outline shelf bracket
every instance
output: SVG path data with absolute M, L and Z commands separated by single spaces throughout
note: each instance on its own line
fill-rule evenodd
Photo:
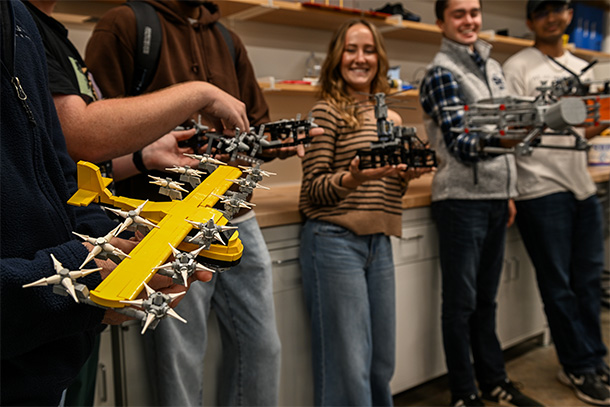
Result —
M 228 16 L 228 20 L 234 20 L 243 21 L 248 20 L 267 13 L 273 10 L 279 8 L 274 5 L 272 0 L 269 0 L 267 4 L 261 4 L 260 6 L 256 6 Z

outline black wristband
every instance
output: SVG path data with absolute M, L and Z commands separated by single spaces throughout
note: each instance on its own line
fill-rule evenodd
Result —
M 148 169 L 145 166 L 143 162 L 142 155 L 142 150 L 138 150 L 132 154 L 132 160 L 136 168 L 143 174 L 144 174 L 148 173 Z

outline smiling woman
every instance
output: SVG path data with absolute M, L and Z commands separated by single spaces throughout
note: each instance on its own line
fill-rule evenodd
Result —
M 315 405 L 392 405 L 392 398 L 389 383 L 394 371 L 395 339 L 395 284 L 390 235 L 399 236 L 401 232 L 401 198 L 406 190 L 407 180 L 414 175 L 404 165 L 360 170 L 356 152 L 379 140 L 370 94 L 388 91 L 387 72 L 388 60 L 382 39 L 374 26 L 364 20 L 353 20 L 342 25 L 332 38 L 320 77 L 322 99 L 313 107 L 312 116 L 325 133 L 314 138 L 303 159 L 303 179 L 299 206 L 306 218 L 301 237 L 300 258 L 305 298 L 312 323 L 312 343 Z M 402 123 L 397 112 L 388 111 L 388 118 L 398 124 Z
M 320 97 L 338 108 L 340 116 L 352 126 L 358 126 L 358 121 L 355 114 L 356 107 L 354 103 L 366 99 L 370 93 L 385 92 L 389 91 L 389 87 L 386 77 L 389 63 L 383 39 L 372 24 L 364 20 L 351 20 L 338 29 L 330 43 L 329 50 L 321 70 L 320 81 Z M 354 81 L 350 80 L 351 76 L 347 74 L 347 63 L 352 67 L 366 68 L 368 73 L 363 80 Z M 360 47 L 361 58 L 356 56 L 359 52 Z
M 341 74 L 345 80 L 348 87 L 348 91 L 353 97 L 356 92 L 367 93 L 370 91 L 370 85 L 378 70 L 378 56 L 376 47 L 372 33 L 368 27 L 362 24 L 358 24 L 349 28 L 346 34 L 345 45 L 341 62 Z

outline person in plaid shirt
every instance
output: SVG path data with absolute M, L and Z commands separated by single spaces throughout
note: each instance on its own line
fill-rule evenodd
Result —
M 462 406 L 484 406 L 481 398 L 495 402 L 503 401 L 515 406 L 537 406 L 542 405 L 521 393 L 507 377 L 501 348 L 496 335 L 496 298 L 503 261 L 506 229 L 513 221 L 515 212 L 511 198 L 516 195 L 516 169 L 513 155 L 488 156 L 482 153 L 480 138 L 477 133 L 454 132 L 450 129 L 462 127 L 464 110 L 446 108 L 471 104 L 483 99 L 507 96 L 504 77 L 499 63 L 489 57 L 491 45 L 477 38 L 482 22 L 480 0 L 436 0 L 437 23 L 443 34 L 441 48 L 428 68 L 420 90 L 420 102 L 425 113 L 424 121 L 431 145 L 436 151 L 439 165 L 432 184 L 432 212 L 437 224 L 442 277 L 442 321 L 444 348 L 452 396 L 451 405 Z M 475 378 L 480 387 L 481 395 L 475 383 Z

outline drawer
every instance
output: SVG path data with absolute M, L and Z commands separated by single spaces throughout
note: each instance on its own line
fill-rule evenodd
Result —
M 392 237 L 392 245 L 394 261 L 395 265 L 399 265 L 412 262 L 433 258 L 438 256 L 438 241 L 436 229 L 434 223 L 430 223 L 417 226 L 403 227 L 401 238 Z
M 432 215 L 430 207 L 420 207 L 418 208 L 413 208 L 407 209 L 403 211 L 402 220 L 403 228 L 411 226 L 424 224 L 433 223 Z
M 270 251 L 292 246 L 298 246 L 300 236 L 301 224 L 293 224 L 289 225 L 266 228 L 261 229 L 268 248 Z
M 296 288 L 302 286 L 299 259 L 299 246 L 292 246 L 282 249 L 270 250 L 270 254 L 272 262 L 273 284 L 273 289 L 274 293 Z

